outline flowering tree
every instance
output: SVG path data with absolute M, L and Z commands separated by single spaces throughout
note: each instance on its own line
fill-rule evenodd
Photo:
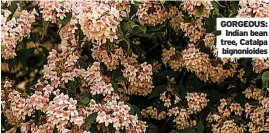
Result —
M 215 43 L 217 33 L 215 23 L 217 17 L 269 17 L 269 2 L 259 0 L 225 1 L 221 2 L 206 0 L 195 1 L 189 0 L 172 2 L 166 1 L 44 1 L 5 1 L 1 0 L 1 57 L 2 61 L 1 96 L 1 130 L 8 133 L 19 132 L 47 133 L 62 132 L 89 133 L 101 132 L 118 133 L 123 132 L 138 133 L 142 132 L 155 133 L 201 133 L 205 132 L 222 133 L 238 133 L 249 132 L 254 133 L 269 131 L 269 99 L 268 95 L 269 87 L 269 58 L 236 58 L 217 58 L 217 49 Z

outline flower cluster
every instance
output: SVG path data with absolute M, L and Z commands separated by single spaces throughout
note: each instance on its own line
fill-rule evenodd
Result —
M 93 2 L 89 1 L 88 3 L 83 3 L 87 5 L 88 6 L 83 8 L 82 13 L 79 17 L 79 21 L 82 30 L 87 37 L 94 42 L 95 40 L 100 46 L 100 44 L 104 44 L 106 43 L 106 39 L 109 39 L 112 43 L 113 39 L 118 39 L 117 35 L 116 34 L 117 27 L 120 23 L 121 19 L 120 13 L 119 11 L 114 4 L 105 3 L 101 2 Z
M 216 38 L 214 34 L 210 33 L 206 33 L 204 39 L 203 38 L 204 44 L 207 48 L 208 48 L 213 51 L 214 55 L 217 56 L 217 55 L 214 51 L 216 50 L 215 41 Z
M 208 100 L 206 98 L 207 95 L 204 93 L 187 93 L 186 97 L 188 104 L 188 111 L 191 113 L 196 113 L 202 111 L 202 109 L 206 107 L 207 105 Z
M 205 132 L 210 130 L 214 133 L 243 132 L 257 133 L 261 131 L 269 131 L 269 115 L 268 78 L 269 58 L 252 58 L 252 62 L 243 58 L 219 58 L 215 43 L 216 37 L 215 24 L 209 22 L 220 16 L 257 17 L 268 17 L 268 2 L 261 0 L 255 1 L 241 0 L 237 8 L 234 2 L 214 2 L 210 0 L 185 0 L 181 2 L 161 1 L 150 1 L 136 2 L 124 0 L 108 1 L 43 1 L 31 2 L 3 0 L 1 18 L 1 38 L 2 72 L 1 95 L 2 127 L 2 131 L 7 133 L 16 132 L 48 133 L 55 132 L 69 133 L 112 132 L 119 133 L 123 132 L 134 133 L 151 132 L 150 129 L 160 129 L 164 132 L 174 131 L 181 132 L 180 130 Z M 20 56 L 15 58 L 17 50 Z M 254 78 L 259 74 L 262 78 Z M 41 17 L 36 17 L 39 13 Z M 242 86 L 247 88 L 242 90 Z M 213 9 L 213 15 L 210 14 Z
M 128 83 L 129 81 L 129 86 L 127 90 L 126 90 L 128 94 L 144 95 L 145 96 L 151 93 L 153 86 L 152 77 L 151 77 L 153 73 L 152 72 L 152 68 L 151 64 L 148 64 L 145 62 L 136 67 L 137 66 L 126 64 L 128 63 L 124 64 L 125 69 L 123 71 L 122 69 L 123 75 L 126 79 L 127 77 Z
M 231 66 L 228 70 L 224 69 L 222 64 L 217 64 L 217 66 L 213 66 L 210 61 L 210 59 L 208 55 L 202 52 L 197 48 L 196 48 L 194 44 L 189 44 L 187 49 L 183 50 L 182 54 L 173 60 L 179 60 L 176 62 L 181 62 L 179 63 L 173 63 L 176 65 L 180 64 L 183 68 L 184 67 L 188 70 L 195 73 L 201 80 L 206 81 L 217 82 L 221 82 L 226 78 L 230 76 L 233 76 L 236 71 L 236 67 L 235 64 L 231 64 Z M 167 54 L 163 53 L 163 59 L 164 61 L 168 59 L 170 59 L 165 55 Z M 174 66 L 171 68 L 179 68 L 180 66 Z M 171 64 L 173 64 L 172 60 L 171 62 Z
M 166 118 L 166 112 L 164 111 L 158 112 L 157 108 L 153 107 L 154 106 L 151 106 L 147 107 L 148 108 L 142 110 L 141 113 L 143 116 L 143 117 L 148 118 L 152 118 L 157 120 L 161 120 Z
M 192 22 L 188 23 L 181 22 L 181 28 L 184 33 L 185 31 L 185 37 L 186 35 L 189 39 L 189 43 L 190 42 L 196 43 L 200 38 L 201 40 L 201 38 L 205 32 L 205 28 L 203 27 L 203 23 L 201 19 L 198 19 L 194 20 Z
M 96 104 L 95 101 L 92 100 L 90 104 L 91 104 L 90 107 L 92 107 L 96 108 L 97 113 L 98 111 L 96 121 L 101 124 L 105 124 L 105 126 L 107 126 L 111 123 L 116 130 L 116 131 L 120 131 L 121 129 L 125 129 L 126 132 L 145 132 L 146 127 L 145 122 L 138 120 L 138 117 L 133 115 L 130 115 L 129 113 L 130 107 L 122 102 L 118 102 L 114 100 L 110 101 L 108 101 L 105 103 L 100 104 Z M 88 108 L 91 110 L 93 109 Z
M 12 20 L 8 20 L 8 18 L 11 14 L 12 13 L 8 10 L 2 10 L 1 19 L 1 44 L 1 56 L 6 59 L 10 59 L 15 57 L 16 55 L 16 49 L 17 43 L 23 40 L 23 38 L 24 38 L 28 36 L 28 38 L 31 31 L 31 27 L 32 25 L 35 21 L 35 15 L 37 15 L 37 13 L 35 10 L 35 8 L 33 11 L 29 12 L 26 10 L 19 10 L 18 8 L 15 14 L 13 14 Z
M 269 2 L 262 0 L 242 0 L 239 2 L 239 6 L 241 7 L 238 12 L 238 17 L 253 18 L 253 17 L 260 18 L 265 18 L 269 17 L 269 12 L 268 5 L 269 7 Z
M 269 68 L 269 58 L 252 58 L 253 71 L 257 73 L 259 73 L 264 70 Z
M 150 106 L 145 109 L 142 110 L 141 113 L 145 118 L 152 118 L 157 120 L 161 120 L 167 118 L 172 118 L 173 122 L 175 123 L 175 127 L 179 130 L 192 127 L 196 125 L 196 123 L 195 125 L 196 120 L 193 120 L 190 115 L 200 112 L 206 106 L 208 101 L 206 98 L 206 94 L 202 93 L 187 93 L 186 99 L 189 107 L 187 108 L 183 106 L 183 102 L 179 97 L 177 93 L 171 85 L 169 84 L 164 92 L 160 94 L 160 102 L 161 100 L 165 109 L 159 110 L 156 107 Z M 170 78 L 171 82 L 174 80 Z
M 53 23 L 58 23 L 57 18 L 63 20 L 69 13 L 75 21 L 75 23 L 79 23 L 81 25 L 81 29 L 88 38 L 90 40 L 98 44 L 105 44 L 108 38 L 111 42 L 115 39 L 119 39 L 116 34 L 117 27 L 122 19 L 122 17 L 127 17 L 130 10 L 129 1 L 124 1 L 120 3 L 110 2 L 87 1 L 77 2 L 61 1 L 63 2 L 55 1 L 50 2 L 46 1 L 40 1 L 39 5 L 42 14 L 45 21 L 50 21 Z M 76 26 L 72 24 L 72 27 Z
M 251 87 L 249 87 L 242 92 L 245 96 L 246 98 L 250 99 L 251 98 L 256 100 L 260 100 L 264 98 L 265 97 L 261 94 L 263 93 L 262 90 L 254 87 L 255 88 Z
M 229 103 L 231 102 L 225 99 L 221 99 L 220 101 L 220 105 L 217 108 L 217 112 L 211 112 L 207 118 L 207 120 L 211 125 L 213 129 L 211 130 L 215 133 L 219 133 L 236 132 L 243 132 L 246 130 L 244 125 L 242 124 L 236 124 L 234 120 L 235 119 L 230 119 L 230 116 L 232 112 L 234 112 L 236 116 L 237 115 L 241 116 L 243 110 L 239 103 Z
M 208 18 L 210 14 L 210 12 L 213 8 L 213 6 L 210 0 L 201 0 L 197 1 L 189 0 L 184 0 L 182 3 L 182 10 L 187 11 L 190 15 L 194 15 L 196 17 L 201 17 L 199 16 L 206 17 Z M 202 9 L 202 10 L 200 9 L 201 7 Z
M 110 52 L 109 52 L 104 49 L 99 48 L 101 47 L 97 47 L 92 49 L 92 57 L 97 60 L 104 63 L 107 67 L 108 70 L 110 71 L 115 70 L 120 63 L 120 60 L 123 58 L 124 54 L 122 49 L 121 48 L 117 48 Z
M 83 80 L 82 81 L 82 86 L 85 87 L 90 87 L 90 93 L 93 95 L 102 94 L 103 96 L 108 95 L 110 95 L 114 89 L 113 90 L 112 85 L 111 83 L 107 83 L 105 82 L 105 78 L 101 75 L 100 70 L 100 63 L 98 62 L 94 62 L 91 67 L 88 67 L 87 71 L 83 70 L 83 68 L 80 72 L 78 69 L 78 73 L 80 73 L 79 77 L 80 76 Z
M 174 117 L 173 122 L 175 122 L 176 126 L 177 129 L 180 130 L 187 128 L 189 128 L 193 126 L 192 120 L 191 119 L 186 109 L 180 109 L 177 107 L 173 107 L 175 108 L 172 108 L 168 110 L 168 114 L 171 118 L 172 115 Z
M 77 74 L 75 70 L 76 66 L 75 66 L 79 58 L 78 53 L 74 48 L 75 47 L 69 46 L 72 44 L 69 44 L 67 40 L 63 40 L 61 44 L 57 47 L 59 47 L 59 53 L 57 50 L 53 49 L 48 57 L 48 64 L 46 65 L 44 65 L 44 69 L 42 71 L 44 74 L 44 78 L 51 81 L 52 86 L 56 86 L 55 87 L 59 86 L 66 87 L 63 85 L 69 81 L 73 81 Z
M 269 121 L 268 114 L 269 98 L 265 96 L 265 92 L 261 91 L 260 89 L 249 87 L 243 93 L 247 99 L 251 99 L 258 100 L 257 104 L 255 104 L 248 102 L 245 103 L 244 107 L 243 107 L 238 103 L 232 102 L 232 98 L 233 99 L 235 95 L 232 97 L 226 99 L 222 99 L 220 100 L 220 104 L 217 108 L 217 112 L 211 112 L 208 117 L 207 121 L 212 124 L 213 129 L 211 130 L 214 132 L 225 132 L 229 131 L 229 132 L 233 131 L 242 132 L 246 131 L 246 127 L 248 127 L 248 131 L 252 133 L 256 133 L 262 131 L 269 131 Z M 238 125 L 235 118 L 234 120 L 233 114 L 234 115 L 238 117 L 244 117 L 248 119 L 250 120 L 246 123 L 241 123 L 241 121 Z
M 174 47 L 170 47 L 170 49 L 169 50 L 163 49 L 162 52 L 162 61 L 164 65 L 167 65 L 171 57 L 176 54 L 176 49 Z
M 155 1 L 149 2 L 151 1 L 147 1 L 145 2 L 139 6 L 138 11 L 137 9 L 136 15 L 137 15 L 139 20 L 141 20 L 146 24 L 152 26 L 156 26 L 156 25 L 164 23 L 168 18 L 168 15 L 166 10 L 162 7 L 160 2 L 159 1 Z
M 56 23 L 58 17 L 61 21 L 62 20 L 66 17 L 66 14 L 71 12 L 72 8 L 72 6 L 73 2 L 65 1 L 60 2 L 58 1 L 40 1 L 39 3 L 39 7 L 41 10 L 42 16 L 45 21 L 51 21 L 52 23 Z
M 169 7 L 169 11 L 168 15 L 170 19 L 169 22 L 169 23 L 171 27 L 174 31 L 179 32 L 181 29 L 181 22 L 182 22 L 184 21 L 183 16 L 183 15 L 182 11 L 178 11 L 180 10 L 176 7 L 174 6 L 170 6 L 172 7 Z

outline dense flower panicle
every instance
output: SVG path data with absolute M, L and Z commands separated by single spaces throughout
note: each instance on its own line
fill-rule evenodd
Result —
M 269 131 L 269 127 L 268 114 L 267 114 L 269 111 L 268 107 L 269 103 L 269 98 L 261 96 L 261 92 L 256 90 L 261 90 L 249 87 L 243 93 L 245 94 L 246 98 L 252 98 L 259 101 L 258 104 L 255 104 L 245 103 L 244 108 L 238 103 L 236 103 L 232 102 L 230 98 L 226 99 L 221 99 L 220 101 L 220 105 L 216 108 L 218 109 L 216 112 L 212 111 L 208 116 L 207 121 L 211 124 L 213 128 L 212 131 L 217 133 L 220 132 L 226 132 L 227 131 L 232 132 L 228 129 L 230 128 L 236 131 L 241 132 L 246 131 L 245 127 L 247 126 L 248 127 L 248 131 L 252 133 L 257 133 L 261 131 Z M 245 117 L 251 120 L 246 124 L 242 123 L 236 124 L 234 123 L 235 119 L 234 120 L 233 115 L 236 115 L 241 117 Z
M 243 109 L 240 105 L 239 103 L 232 103 L 230 106 L 231 113 L 232 112 L 236 113 L 234 114 L 236 115 L 241 116 L 242 114 Z
M 186 109 L 178 109 L 177 107 L 175 108 L 170 109 L 168 114 L 172 114 L 175 117 L 173 121 L 176 125 L 176 127 L 178 130 L 182 130 L 183 129 L 192 127 L 193 125 L 189 115 Z
M 213 133 L 232 133 L 230 132 L 242 133 L 247 130 L 245 128 L 243 125 L 238 125 L 232 120 L 228 120 L 226 121 L 221 125 L 216 124 L 218 125 L 213 125 Z
M 225 68 L 224 70 L 224 65 L 219 63 L 215 66 L 211 63 L 209 56 L 205 53 L 201 52 L 200 51 L 195 45 L 190 43 L 187 48 L 181 53 L 177 54 L 175 48 L 171 47 L 170 50 L 167 50 L 163 49 L 162 58 L 163 63 L 165 64 L 169 64 L 170 67 L 175 71 L 182 69 L 180 68 L 185 68 L 190 71 L 195 73 L 201 80 L 205 81 L 216 82 L 220 82 L 224 81 L 224 79 L 230 76 L 232 77 L 236 72 L 236 67 L 235 63 L 230 63 L 230 68 L 226 70 Z
M 216 108 L 219 109 L 215 112 L 212 111 L 209 115 L 208 114 L 207 121 L 211 124 L 212 128 L 212 131 L 215 133 L 220 133 L 237 132 L 243 132 L 246 130 L 244 125 L 242 124 L 236 124 L 233 119 L 230 118 L 231 113 L 234 112 L 236 116 L 237 115 L 241 116 L 242 114 L 243 108 L 237 103 L 231 103 L 226 99 L 220 99 L 220 105 Z
M 67 133 L 89 133 L 93 130 L 100 132 L 109 132 L 111 126 L 116 133 L 124 132 L 135 133 L 145 132 L 152 119 L 160 121 L 174 122 L 173 126 L 164 125 L 165 129 L 182 130 L 188 128 L 195 128 L 200 131 L 198 121 L 204 120 L 199 115 L 209 104 L 211 110 L 202 126 L 208 126 L 213 133 L 241 133 L 246 132 L 257 133 L 261 131 L 269 131 L 269 99 L 267 90 L 254 87 L 260 84 L 251 78 L 246 81 L 246 77 L 250 75 L 247 68 L 241 67 L 246 65 L 236 58 L 217 58 L 218 52 L 215 43 L 216 36 L 208 31 L 208 22 L 206 18 L 220 16 L 219 9 L 223 9 L 222 2 L 214 3 L 210 0 L 183 0 L 180 4 L 161 1 L 145 1 L 130 7 L 135 2 L 126 0 L 106 1 L 52 1 L 24 2 L 12 2 L 3 0 L 3 8 L 1 15 L 1 30 L 2 34 L 1 41 L 1 55 L 4 60 L 2 67 L 5 76 L 15 78 L 14 81 L 7 79 L 2 79 L 1 88 L 1 110 L 4 116 L 4 122 L 3 131 L 9 133 L 19 131 L 23 132 L 44 133 L 58 132 Z M 237 17 L 269 17 L 269 2 L 262 0 L 241 0 L 239 4 L 240 8 Z M 224 92 L 222 87 L 236 89 L 235 91 L 227 91 L 231 96 L 227 98 L 225 93 L 215 107 L 215 93 L 190 92 L 186 86 L 192 85 L 189 81 L 192 76 L 201 80 L 193 83 L 201 84 L 203 91 L 208 92 L 208 87 L 217 85 L 217 91 Z M 33 58 L 47 56 L 46 63 L 40 70 L 39 64 L 32 66 L 27 66 L 16 58 L 10 62 L 6 60 L 16 57 L 16 50 L 26 46 L 26 50 L 33 49 L 34 53 L 27 55 L 27 63 L 31 64 Z M 269 58 L 251 58 L 254 73 L 260 73 L 269 68 Z M 43 22 L 43 31 L 53 31 L 58 30 L 57 36 L 47 34 L 49 40 L 43 39 L 44 33 L 25 40 L 31 34 L 39 33 Z M 132 101 L 145 95 L 150 101 L 138 105 Z M 171 67 L 164 69 L 155 56 L 159 51 L 163 47 L 161 61 L 165 67 Z M 145 31 L 135 30 L 132 24 L 137 24 L 146 26 Z M 48 54 L 43 50 L 47 49 L 47 42 L 52 44 L 53 48 Z M 37 11 L 41 12 L 41 19 L 36 17 L 35 7 L 40 7 Z M 238 86 L 252 84 L 242 92 Z M 215 15 L 209 15 L 216 3 L 218 8 L 214 7 Z M 117 35 L 118 28 L 121 28 L 124 35 Z M 205 48 L 213 53 L 208 54 L 201 51 Z M 170 76 L 171 69 L 179 72 Z M 227 10 L 228 15 L 235 15 L 233 11 Z M 151 41 L 158 42 L 151 48 Z M 151 49 L 159 49 L 151 55 Z M 144 118 L 145 122 L 140 119 L 140 113 Z M 146 107 L 139 112 L 138 107 Z M 17 9 L 13 10 L 11 6 L 15 5 Z M 61 40 L 60 45 L 53 44 Z M 17 48 L 17 44 L 23 44 L 23 46 Z M 224 2 L 228 7 L 230 2 Z M 33 25 L 35 31 L 30 31 Z M 159 86 L 154 89 L 154 84 Z M 166 77 L 160 77 L 163 73 Z M 154 61 L 149 63 L 144 61 Z
M 113 50 L 113 51 L 109 52 L 106 50 L 99 48 L 95 48 L 93 49 L 92 50 L 92 57 L 97 60 L 104 63 L 107 67 L 108 70 L 110 71 L 115 70 L 120 63 L 120 62 L 124 55 L 122 48 L 118 48 Z
M 239 2 L 239 6 L 241 7 L 238 12 L 238 16 L 236 17 L 255 18 L 253 17 L 257 18 L 265 18 L 269 17 L 269 10 L 268 5 L 269 7 L 269 2 L 264 0 L 242 0 Z
M 83 80 L 84 78 L 82 86 L 86 87 L 90 87 L 90 91 L 92 95 L 102 94 L 104 96 L 109 94 L 109 95 L 115 90 L 112 88 L 112 84 L 110 83 L 105 82 L 103 77 L 100 72 L 100 62 L 94 62 L 93 65 L 86 70 L 82 70 L 85 72 L 82 72 L 80 76 Z
M 69 98 L 69 96 L 62 93 L 59 95 L 55 95 L 57 96 L 53 99 L 54 100 L 49 102 L 49 106 L 47 111 L 46 113 L 48 117 L 48 120 L 57 126 L 58 130 L 62 131 L 68 123 L 68 121 L 72 122 L 77 125 L 80 126 L 84 123 L 84 117 L 80 115 L 78 111 L 76 106 L 77 102 L 77 100 L 72 99 L 74 98 Z
M 188 110 L 192 115 L 192 113 L 196 113 L 202 111 L 202 109 L 206 107 L 207 105 L 208 100 L 206 98 L 207 95 L 204 93 L 197 93 L 193 92 L 195 93 L 187 93 L 186 97 L 188 104 Z
M 25 120 L 25 116 L 31 116 L 33 112 L 32 104 L 30 104 L 30 100 L 28 99 L 26 99 L 20 96 L 23 95 L 19 92 L 14 90 L 13 91 L 9 93 L 8 100 L 11 104 L 10 103 L 11 108 L 10 109 L 12 112 L 14 117 L 18 120 Z
M 212 6 L 211 0 L 201 0 L 197 1 L 189 0 L 183 0 L 182 4 L 181 6 L 183 10 L 188 12 L 190 15 L 194 15 L 194 17 L 200 17 L 200 16 L 208 18 L 211 10 L 213 9 L 213 4 Z M 201 12 L 199 8 L 202 6 L 203 7 Z
M 212 33 L 206 33 L 204 39 L 203 38 L 204 44 L 204 45 L 210 49 L 211 50 L 215 50 L 216 49 L 215 42 L 216 36 Z M 213 54 L 216 56 L 218 55 Z
M 159 72 L 161 69 L 162 64 L 160 63 L 156 60 L 155 59 L 152 65 L 152 71 L 155 72 Z
M 51 81 L 52 86 L 56 86 L 54 87 L 60 86 L 64 87 L 64 84 L 68 82 L 69 81 L 73 81 L 76 76 L 76 74 L 74 71 L 79 58 L 78 53 L 75 49 L 74 47 L 70 46 L 70 45 L 67 40 L 62 40 L 61 44 L 58 46 L 59 50 L 58 51 L 54 49 L 51 51 L 49 56 L 48 57 L 48 64 L 46 65 L 44 65 L 44 69 L 42 71 L 44 75 L 42 76 L 46 79 L 50 81 Z M 73 45 L 75 43 L 74 41 Z
M 12 13 L 10 11 L 6 10 L 2 10 L 1 19 L 1 56 L 6 59 L 10 59 L 15 57 L 16 55 L 16 47 L 17 43 L 23 40 L 23 38 L 24 38 L 28 36 L 28 38 L 31 31 L 31 27 L 32 25 L 35 21 L 35 15 L 37 15 L 35 8 L 33 11 L 29 12 L 25 10 L 19 11 L 21 10 L 16 11 L 19 16 L 18 18 L 12 17 L 11 20 L 7 20 L 8 16 Z
M 184 67 L 188 68 L 186 69 L 188 70 L 195 73 L 201 80 L 206 81 L 216 82 L 220 82 L 224 81 L 224 79 L 230 76 L 233 76 L 236 71 L 235 66 L 234 64 L 231 64 L 231 67 L 227 70 L 224 69 L 222 64 L 217 64 L 217 66 L 213 66 L 211 63 L 207 54 L 200 52 L 201 51 L 192 44 L 189 44 L 188 48 L 183 51 L 182 55 L 182 59 L 184 62 Z
M 263 93 L 261 89 L 250 87 L 249 87 L 243 91 L 243 93 L 245 96 L 245 97 L 249 99 L 252 98 L 256 100 L 260 100 L 264 98 L 263 94 L 261 93 Z
M 145 109 L 142 109 L 141 113 L 143 117 L 148 118 L 153 118 L 157 120 L 161 120 L 166 118 L 166 112 L 164 111 L 158 112 L 157 108 L 153 107 L 154 106 L 150 106 Z
M 269 58 L 252 58 L 253 71 L 257 73 L 259 73 L 264 70 L 269 68 Z
M 162 52 L 162 61 L 164 65 L 168 65 L 167 64 L 171 57 L 172 56 L 176 54 L 176 49 L 174 47 L 170 47 L 170 49 L 169 50 L 163 49 Z
M 78 2 L 74 1 L 61 1 L 63 2 L 55 1 L 42 1 L 38 3 L 40 8 L 41 8 L 41 12 L 45 21 L 50 21 L 53 23 L 58 23 L 57 18 L 63 20 L 68 14 L 72 14 L 72 18 L 75 18 L 75 23 L 79 23 L 83 32 L 88 38 L 90 40 L 100 45 L 105 43 L 108 38 L 111 42 L 115 39 L 118 39 L 116 32 L 118 26 L 123 17 L 127 17 L 130 11 L 130 6 L 128 1 L 123 1 L 120 3 L 111 2 L 89 1 L 82 1 Z M 72 24 L 70 30 L 76 25 Z
M 169 11 L 168 15 L 170 19 L 169 22 L 169 24 L 174 31 L 179 32 L 181 29 L 181 22 L 182 22 L 184 21 L 182 11 L 178 11 L 180 10 L 176 7 L 174 6 L 170 6 L 172 7 L 169 7 Z
M 39 3 L 39 7 L 41 10 L 42 16 L 45 21 L 51 21 L 52 23 L 56 23 L 58 17 L 61 21 L 62 20 L 67 16 L 67 13 L 71 13 L 72 9 L 73 11 L 74 9 L 75 2 L 71 1 L 40 1 Z
M 106 103 L 99 104 L 97 103 L 93 100 L 91 100 L 90 105 L 91 106 L 87 109 L 85 109 L 90 111 L 88 112 L 97 112 L 97 116 L 96 121 L 101 124 L 104 124 L 106 127 L 111 123 L 116 130 L 117 131 L 119 131 L 121 129 L 125 129 L 127 133 L 128 132 L 134 131 L 137 132 L 145 132 L 145 130 L 146 126 L 144 122 L 139 120 L 137 116 L 131 115 L 129 113 L 130 107 L 122 102 L 118 102 L 114 100 L 105 102 Z
M 29 97 L 30 101 L 31 105 L 32 103 L 33 108 L 37 109 L 35 110 L 40 110 L 44 112 L 46 112 L 48 108 L 49 104 L 49 95 L 50 95 L 46 89 L 47 88 L 50 86 L 47 86 L 43 89 L 45 89 L 45 93 L 43 95 L 42 92 L 40 92 L 36 91 L 35 94 L 34 94 Z M 52 89 L 48 91 L 52 91 L 53 88 L 50 88 Z
M 129 81 L 129 86 L 127 90 L 126 90 L 128 94 L 133 94 L 146 96 L 147 95 L 150 93 L 151 93 L 153 87 L 152 76 L 152 66 L 149 64 L 148 64 L 145 62 L 136 67 L 137 66 L 130 65 L 126 63 L 127 64 L 124 64 L 125 69 L 123 71 L 122 69 L 123 75 L 126 79 L 127 77 L 128 83 Z
M 136 16 L 138 16 L 138 19 L 141 20 L 146 24 L 152 26 L 156 26 L 156 25 L 164 23 L 168 18 L 168 14 L 166 10 L 162 7 L 160 2 L 158 1 L 147 1 L 140 5 L 136 13 Z
M 201 19 L 195 19 L 197 20 L 193 20 L 189 23 L 181 22 L 181 23 L 180 27 L 183 32 L 185 32 L 185 37 L 186 35 L 189 39 L 189 43 L 190 42 L 196 43 L 199 39 L 200 41 L 201 38 L 204 34 L 205 33 L 205 29 L 203 25 L 204 25 Z
M 106 43 L 106 39 L 109 39 L 112 43 L 113 39 L 118 39 L 117 35 L 116 34 L 117 27 L 120 23 L 121 19 L 120 13 L 119 11 L 114 4 L 105 3 L 101 2 L 90 2 L 84 4 L 88 4 L 88 8 L 83 9 L 83 13 L 80 15 L 79 22 L 81 26 L 81 28 L 84 33 L 88 38 L 90 40 L 99 44 L 99 45 L 104 44 Z

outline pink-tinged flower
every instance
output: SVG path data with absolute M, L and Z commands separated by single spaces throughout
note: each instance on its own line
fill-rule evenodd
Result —
M 58 89 L 54 91 L 53 90 L 53 94 L 57 96 L 58 95 L 60 94 L 60 90 Z
M 45 94 L 51 94 L 53 90 L 53 87 L 49 85 L 45 86 L 42 90 L 46 91 L 45 92 Z
M 100 112 L 99 111 L 96 119 L 96 122 L 100 123 L 104 123 L 106 120 L 106 113 L 103 111 Z
M 57 11 L 56 9 L 57 13 L 56 17 L 58 17 L 62 20 L 65 18 L 63 17 L 67 17 L 66 16 L 63 10 L 62 10 L 58 8 L 57 7 Z
M 62 82 L 63 80 L 66 84 L 68 81 L 68 80 L 72 80 L 72 78 L 71 73 L 62 73 Z
M 110 115 L 106 115 L 105 121 L 103 122 L 105 122 L 105 126 L 107 126 L 111 123 L 113 123 L 112 119 L 111 119 Z
M 113 127 L 117 130 L 119 130 L 120 126 L 121 126 L 120 121 L 119 119 L 115 118 L 113 120 Z
M 78 125 L 79 127 L 84 123 L 84 119 L 83 116 L 78 116 L 78 118 L 77 116 L 75 120 L 74 118 L 74 124 Z

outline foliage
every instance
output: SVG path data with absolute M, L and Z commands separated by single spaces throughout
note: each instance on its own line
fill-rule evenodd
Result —
M 98 1 L 1 1 L 1 30 L 2 34 L 1 43 L 1 73 L 1 100 L 1 130 L 5 132 L 73 132 L 84 133 L 107 132 L 112 133 L 116 132 L 181 133 L 205 133 L 252 132 L 252 133 L 269 131 L 269 99 L 268 95 L 269 87 L 269 58 L 241 58 L 237 59 L 217 57 L 217 50 L 215 45 L 217 17 L 269 17 L 268 2 L 238 1 L 192 1 L 188 0 L 180 1 L 162 1 L 149 2 L 131 1 L 110 1 L 106 2 Z

